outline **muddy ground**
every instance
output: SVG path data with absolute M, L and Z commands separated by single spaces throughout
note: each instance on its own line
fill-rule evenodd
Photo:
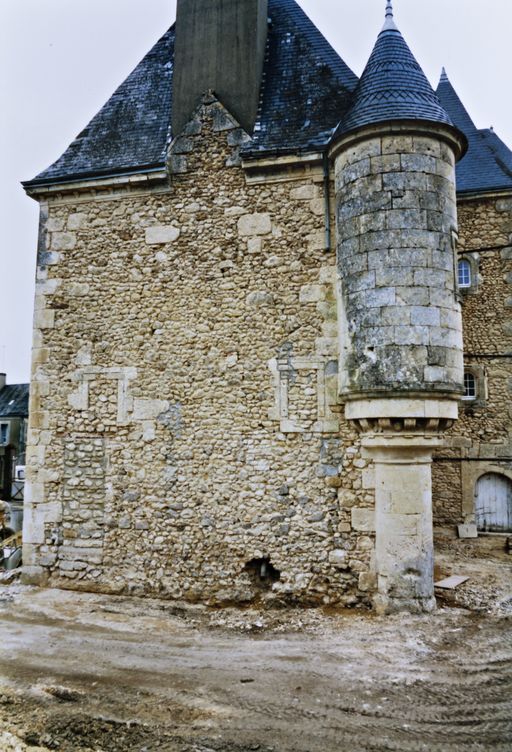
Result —
M 14 584 L 0 587 L 0 752 L 157 752 L 349 752 L 392 750 L 436 752 L 512 750 L 512 566 L 506 559 L 493 564 L 468 557 L 456 563 L 440 557 L 438 565 L 444 573 L 469 573 L 471 579 L 457 591 L 444 594 L 434 615 L 379 617 L 359 612 L 326 613 L 319 610 L 267 611 L 254 609 L 213 611 L 200 607 L 159 601 L 40 590 Z

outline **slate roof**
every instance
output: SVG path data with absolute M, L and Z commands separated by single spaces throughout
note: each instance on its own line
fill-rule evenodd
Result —
M 353 105 L 342 119 L 335 136 L 342 135 L 369 125 L 398 120 L 413 120 L 432 121 L 452 125 L 451 121 L 421 68 L 404 39 L 392 20 L 388 20 L 378 39 L 365 69 L 354 93 Z
M 269 0 L 269 16 L 271 20 L 262 86 L 261 103 L 252 144 L 247 147 L 246 152 L 294 152 L 326 145 L 342 114 L 349 105 L 349 97 L 358 80 L 294 0 Z M 23 185 L 29 186 L 164 167 L 166 160 L 166 150 L 171 138 L 172 81 L 174 50 L 174 25 L 159 41 L 57 162 Z
M 396 27 L 381 33 L 361 81 L 342 60 L 294 0 L 269 0 L 270 24 L 259 111 L 252 141 L 244 147 L 244 157 L 315 151 L 325 148 L 339 122 L 342 132 L 384 119 L 418 118 L 456 124 L 469 137 L 470 152 L 457 167 L 459 192 L 512 188 L 512 153 L 492 131 L 476 129 L 448 81 L 441 81 L 437 97 Z M 175 33 L 173 26 L 159 41 L 59 159 L 34 179 L 24 183 L 25 187 L 164 168 L 171 135 L 172 83 Z
M 0 419 L 18 417 L 28 417 L 29 384 L 19 384 L 17 385 L 6 385 L 0 392 Z
M 156 44 L 100 111 L 72 143 L 63 155 L 50 167 L 39 174 L 35 179 L 23 184 L 27 186 L 44 183 L 56 183 L 79 178 L 96 177 L 162 167 L 165 163 L 170 134 L 173 59 L 174 55 L 174 25 Z
M 244 156 L 258 156 L 263 152 L 273 152 L 277 154 L 292 153 L 324 148 L 327 144 L 342 115 L 350 105 L 351 95 L 357 84 L 358 78 L 340 57 L 294 0 L 269 0 L 269 15 L 271 19 L 268 36 L 267 53 L 262 86 L 260 107 L 252 139 L 243 150 Z
M 487 190 L 503 190 L 512 189 L 512 152 L 491 129 L 477 129 L 444 71 L 437 90 L 437 95 L 456 126 L 462 130 L 467 137 L 469 146 L 467 154 L 457 165 L 456 169 L 457 183 L 457 190 L 460 194 L 479 192 Z

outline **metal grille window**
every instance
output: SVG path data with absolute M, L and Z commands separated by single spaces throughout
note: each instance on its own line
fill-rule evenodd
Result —
M 472 282 L 471 267 L 470 262 L 465 259 L 463 259 L 458 262 L 458 283 L 460 288 L 464 288 L 471 287 Z
M 468 400 L 476 399 L 476 395 L 477 383 L 475 376 L 470 372 L 465 372 L 464 377 L 464 387 L 465 391 L 464 398 Z

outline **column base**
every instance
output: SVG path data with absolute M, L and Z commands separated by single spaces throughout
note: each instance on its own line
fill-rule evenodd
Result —
M 387 594 L 377 593 L 372 600 L 374 611 L 379 615 L 388 615 L 400 613 L 420 614 L 431 613 L 435 610 L 437 605 L 435 597 L 427 598 L 395 598 L 391 597 Z

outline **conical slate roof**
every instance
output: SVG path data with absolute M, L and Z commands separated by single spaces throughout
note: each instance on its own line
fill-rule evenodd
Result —
M 459 194 L 479 192 L 489 190 L 512 190 L 512 152 L 491 129 L 478 129 L 472 120 L 452 85 L 444 69 L 436 92 L 439 98 L 454 124 L 465 133 L 469 146 L 467 154 L 456 166 L 457 188 Z
M 341 121 L 336 133 L 336 137 L 373 124 L 399 120 L 419 120 L 453 125 L 449 117 L 393 20 L 391 7 L 389 3 L 385 25 L 378 38 L 368 63 L 354 93 L 353 104 Z

